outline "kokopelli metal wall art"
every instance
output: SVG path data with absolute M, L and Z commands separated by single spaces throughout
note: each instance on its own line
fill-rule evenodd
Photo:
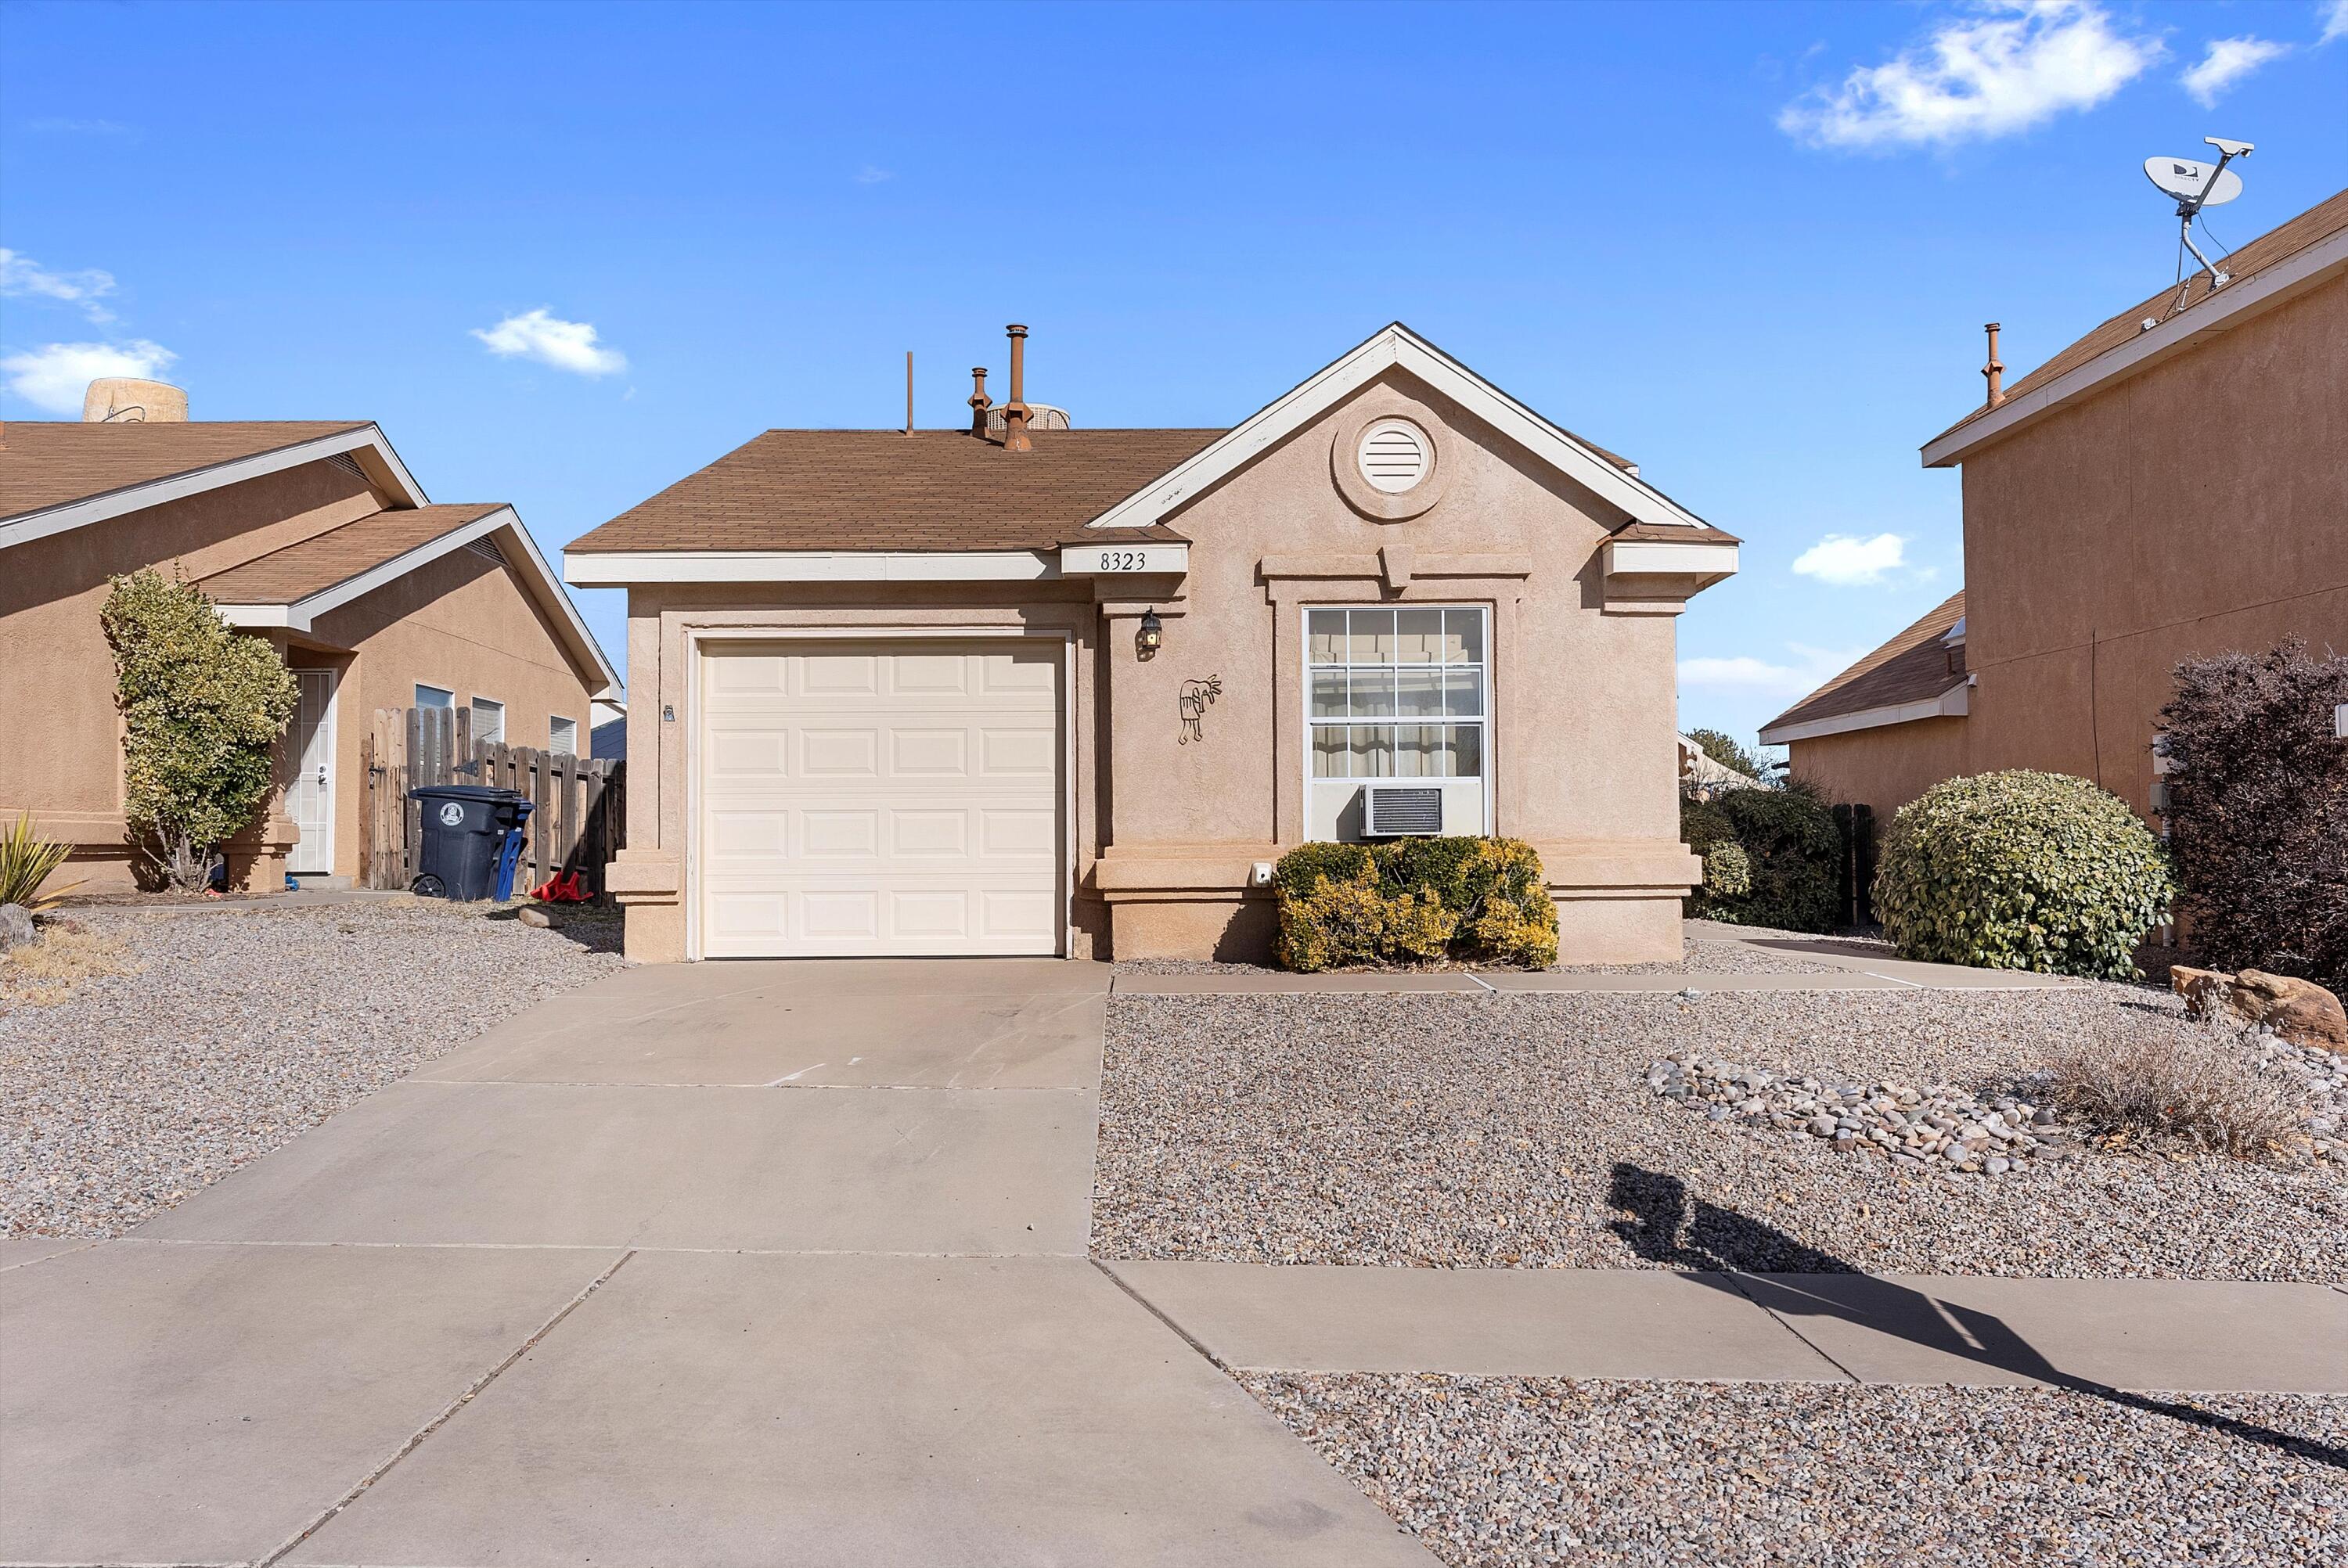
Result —
M 1187 679 L 1178 698 L 1181 726 L 1178 745 L 1204 741 L 1200 723 L 1205 710 L 1218 700 L 1221 690 L 1220 674 L 1202 679 Z

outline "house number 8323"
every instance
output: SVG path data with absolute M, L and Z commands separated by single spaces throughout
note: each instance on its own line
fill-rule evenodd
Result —
M 1148 569 L 1148 552 L 1141 550 L 1104 550 L 1098 554 L 1097 569 L 1104 572 L 1125 571 L 1141 571 Z

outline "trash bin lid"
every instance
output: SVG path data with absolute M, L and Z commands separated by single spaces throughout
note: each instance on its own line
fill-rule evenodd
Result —
M 410 799 L 454 799 L 501 804 L 527 801 L 528 797 L 519 791 L 502 787 L 468 784 L 432 784 L 414 787 L 407 792 Z

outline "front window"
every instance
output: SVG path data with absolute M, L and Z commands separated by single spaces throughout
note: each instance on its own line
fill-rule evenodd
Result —
M 418 708 L 448 710 L 453 708 L 454 692 L 419 683 L 415 686 L 415 706 Z
M 473 722 L 473 737 L 476 742 L 487 743 L 502 743 L 504 737 L 504 706 L 500 702 L 476 696 L 470 703 Z
M 549 722 L 550 737 L 549 751 L 557 755 L 577 755 L 577 728 L 575 720 L 561 716 L 552 716 Z
M 1312 775 L 1317 780 L 1408 778 L 1482 779 L 1488 707 L 1486 611 L 1476 607 L 1410 608 L 1311 610 L 1306 613 Z

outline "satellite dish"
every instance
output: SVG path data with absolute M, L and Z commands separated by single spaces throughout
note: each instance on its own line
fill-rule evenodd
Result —
M 2215 165 L 2197 159 L 2155 156 L 2145 160 L 2144 169 L 2148 180 L 2167 194 L 2197 208 L 2223 204 L 2236 199 L 2243 190 L 2242 179 L 2230 169 L 2223 168 L 2224 159 Z

